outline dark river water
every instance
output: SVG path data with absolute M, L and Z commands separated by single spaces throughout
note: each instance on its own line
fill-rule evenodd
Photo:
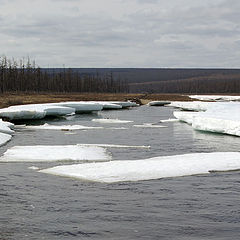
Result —
M 89 182 L 39 173 L 28 168 L 34 165 L 40 168 L 45 168 L 66 163 L 53 163 L 0 163 L 0 240 L 15 239 L 51 239 L 111 239 L 115 240 L 136 239 L 191 239 L 195 240 L 210 239 L 240 239 L 240 171 L 233 172 L 215 173 L 205 175 L 181 177 L 144 181 L 107 184 Z M 230 151 L 239 151 L 240 141 L 238 137 L 206 133 L 194 131 L 189 125 L 179 122 L 163 123 L 167 128 L 139 128 L 133 127 L 134 124 L 155 123 L 162 119 L 172 118 L 173 109 L 165 107 L 150 107 L 144 106 L 129 110 L 113 111 L 104 111 L 98 114 L 73 116 L 66 119 L 54 119 L 43 121 L 28 122 L 31 124 L 41 124 L 46 122 L 50 124 L 61 125 L 70 125 L 77 124 L 89 126 L 124 127 L 128 129 L 103 129 L 71 132 L 43 130 L 17 130 L 11 142 L 0 148 L 1 154 L 11 147 L 17 145 L 56 145 L 84 143 L 99 143 L 133 145 L 150 145 L 151 149 L 140 149 L 116 148 L 110 149 L 113 160 L 140 159 L 159 156 L 199 152 Z M 135 121 L 134 123 L 120 124 L 103 124 L 91 122 L 92 118 L 116 118 Z

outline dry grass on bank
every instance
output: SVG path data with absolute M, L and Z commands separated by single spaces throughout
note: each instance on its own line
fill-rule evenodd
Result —
M 64 101 L 119 101 L 132 100 L 141 101 L 142 104 L 146 104 L 150 101 L 157 100 L 180 101 L 193 101 L 189 97 L 185 95 L 175 94 L 128 94 L 96 93 L 54 93 L 38 94 L 30 93 L 32 94 L 22 93 L 6 93 L 0 95 L 0 108 L 7 107 L 13 105 L 27 104 L 42 103 L 48 103 Z

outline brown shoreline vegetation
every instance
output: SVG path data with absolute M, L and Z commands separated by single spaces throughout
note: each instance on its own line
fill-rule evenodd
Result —
M 0 108 L 2 108 L 14 105 L 30 104 L 45 103 L 50 103 L 64 101 L 122 101 L 131 100 L 141 104 L 146 104 L 151 101 L 157 100 L 170 101 L 194 101 L 186 95 L 176 94 L 142 94 L 120 93 L 4 93 L 0 95 Z

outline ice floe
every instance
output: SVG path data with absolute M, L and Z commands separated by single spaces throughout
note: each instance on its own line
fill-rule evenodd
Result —
M 10 120 L 18 120 L 37 119 L 41 119 L 47 116 L 61 116 L 70 114 L 75 113 L 75 109 L 66 107 L 59 106 L 55 106 L 51 104 L 28 104 L 26 105 L 22 105 L 7 107 L 9 108 L 0 109 L 0 117 L 9 119 Z
M 240 101 L 240 96 L 236 96 L 222 95 L 190 95 L 189 97 L 193 99 L 203 100 L 208 101 Z
M 4 133 L 0 132 L 0 146 L 1 146 L 5 144 L 9 141 L 11 140 L 12 136 L 9 134 Z
M 170 101 L 152 101 L 147 104 L 150 106 L 163 106 L 167 105 L 171 103 Z
M 112 104 L 116 104 L 122 106 L 122 108 L 136 107 L 139 106 L 137 103 L 129 101 L 114 101 L 116 102 L 111 102 Z
M 14 124 L 12 124 L 8 122 L 2 121 L 0 118 L 0 132 L 3 133 L 9 134 L 13 134 L 15 132 L 10 128 L 13 128 Z
M 193 128 L 197 130 L 207 131 L 233 135 L 240 136 L 240 102 L 210 102 L 205 105 L 206 109 L 205 112 L 174 112 L 174 116 L 180 120 L 192 124 Z M 181 103 L 181 109 L 184 104 L 188 105 L 187 103 Z M 191 106 L 193 107 L 194 101 Z M 198 103 L 195 104 L 198 105 Z
M 192 102 L 181 102 L 177 101 L 175 102 L 170 102 L 172 103 L 167 106 L 183 109 L 181 110 L 194 111 L 206 111 L 208 109 L 209 103 L 207 102 L 202 102 L 198 101 Z
M 111 159 L 111 156 L 108 151 L 104 148 L 99 147 L 95 146 L 83 146 L 73 145 L 51 146 L 38 145 L 34 146 L 15 146 L 7 150 L 1 158 L 0 157 L 0 162 L 39 162 L 62 161 L 106 161 Z
M 98 129 L 103 129 L 103 127 L 91 127 L 80 125 L 51 125 L 46 123 L 43 125 L 34 126 L 26 125 L 20 127 L 22 128 L 33 129 L 50 130 L 60 130 L 65 131 L 63 130 L 67 131 L 76 130 L 81 130 Z
M 178 122 L 179 120 L 174 118 L 171 118 L 167 119 L 161 120 L 158 122 L 162 123 L 173 122 Z
M 109 144 L 76 144 L 79 146 L 95 146 L 99 147 L 114 148 L 139 148 L 148 149 L 151 147 L 149 146 L 144 146 L 146 145 L 139 146 L 125 145 Z
M 144 128 L 166 128 L 167 126 L 153 124 L 151 123 L 145 123 L 141 125 L 133 125 L 133 127 Z
M 75 112 L 78 113 L 87 113 L 97 111 L 101 111 L 103 108 L 103 104 L 102 104 L 98 102 L 88 102 L 81 101 L 77 102 L 65 102 L 55 103 L 54 105 L 62 106 L 65 107 L 69 107 L 75 109 Z
M 104 110 L 113 110 L 122 109 L 122 106 L 118 104 L 115 104 L 111 102 L 103 101 L 99 101 L 101 102 L 97 102 L 102 105 Z
M 92 181 L 107 183 L 112 183 L 126 181 L 138 181 L 174 177 L 203 174 L 207 174 L 213 171 L 221 171 L 240 170 L 240 152 L 215 152 L 213 153 L 198 153 L 161 157 L 139 160 L 133 160 L 113 161 L 101 163 L 97 163 L 79 164 L 59 166 L 47 169 L 40 170 L 39 172 L 81 179 L 81 180 Z
M 93 122 L 103 123 L 106 124 L 104 123 L 109 124 L 107 123 L 113 124 L 126 123 L 130 123 L 134 121 L 125 120 L 113 119 L 92 119 Z

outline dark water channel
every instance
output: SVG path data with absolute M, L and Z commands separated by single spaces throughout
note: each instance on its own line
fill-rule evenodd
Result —
M 93 183 L 39 173 L 28 168 L 34 165 L 41 168 L 45 168 L 66 163 L 0 163 L 0 240 L 17 239 L 59 239 L 120 239 L 192 239 L 196 240 L 209 239 L 240 239 L 240 172 L 213 173 L 208 175 L 192 176 L 145 181 L 110 184 Z M 236 137 L 217 134 L 209 134 L 195 131 L 186 124 L 177 122 L 171 123 L 163 123 L 167 128 L 135 128 L 133 124 L 152 123 L 157 122 L 161 119 L 167 119 L 172 117 L 173 108 L 143 106 L 129 110 L 113 111 L 105 111 L 98 114 L 73 116 L 66 119 L 53 119 L 45 121 L 29 122 L 29 124 L 41 124 L 46 122 L 50 124 L 61 125 L 70 125 L 77 124 L 89 126 L 124 127 L 128 129 L 105 129 L 67 132 L 63 131 L 37 130 L 29 130 L 21 129 L 17 130 L 11 142 L 0 148 L 1 154 L 11 147 L 17 145 L 61 145 L 83 143 L 99 143 L 133 145 L 150 145 L 151 149 L 136 149 L 120 148 L 110 149 L 113 159 L 139 159 L 167 155 L 173 155 L 186 153 L 224 151 L 239 151 L 240 140 Z M 135 123 L 121 124 L 102 124 L 91 122 L 92 118 L 118 118 L 124 120 L 133 120 Z

